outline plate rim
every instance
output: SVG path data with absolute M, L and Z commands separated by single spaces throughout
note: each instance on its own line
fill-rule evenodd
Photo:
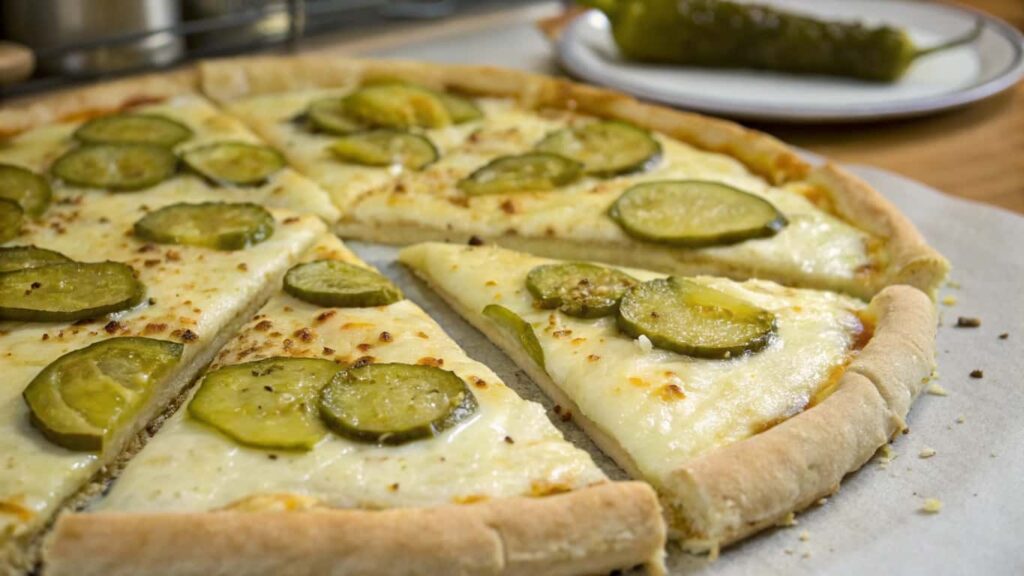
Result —
M 577 61 L 573 53 L 582 27 L 589 26 L 591 20 L 605 15 L 591 8 L 573 20 L 556 42 L 556 53 L 560 62 L 570 74 L 584 80 L 627 92 L 646 100 L 739 119 L 796 123 L 855 123 L 921 116 L 961 107 L 992 97 L 1016 85 L 1024 76 L 1024 34 L 1003 20 L 974 8 L 935 3 L 926 8 L 956 13 L 965 18 L 980 19 L 1006 42 L 1014 52 L 1012 60 L 1004 69 L 989 80 L 947 93 L 916 98 L 897 103 L 879 102 L 856 106 L 847 106 L 830 111 L 803 111 L 791 104 L 762 106 L 743 104 L 732 104 L 699 97 L 680 97 L 655 89 L 627 85 L 608 79 L 601 74 L 589 73 L 586 66 Z

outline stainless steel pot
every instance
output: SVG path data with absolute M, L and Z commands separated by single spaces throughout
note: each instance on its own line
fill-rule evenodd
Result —
M 288 37 L 291 24 L 287 0 L 182 0 L 184 17 L 188 22 L 196 21 L 253 15 L 236 25 L 208 32 L 199 32 L 191 35 L 188 39 L 188 46 L 192 50 L 208 53 L 237 50 L 261 44 L 280 41 Z
M 141 67 L 166 65 L 180 59 L 184 52 L 184 43 L 178 35 L 169 31 L 146 35 L 148 31 L 165 30 L 180 23 L 180 8 L 178 0 L 2 0 L 4 37 L 29 46 L 36 54 L 41 69 L 48 73 L 86 75 Z M 124 42 L 115 42 L 119 37 Z

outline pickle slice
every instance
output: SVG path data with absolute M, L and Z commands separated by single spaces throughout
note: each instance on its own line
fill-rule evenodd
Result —
M 344 135 L 361 130 L 363 126 L 347 114 L 343 99 L 339 98 L 323 98 L 310 104 L 306 112 L 306 116 L 312 126 L 317 130 L 331 134 Z
M 437 92 L 436 95 L 444 106 L 450 116 L 453 123 L 460 124 L 481 119 L 484 115 L 482 111 L 474 102 L 467 98 L 443 92 Z
M 344 308 L 382 306 L 397 302 L 403 298 L 401 291 L 386 278 L 375 271 L 336 260 L 319 260 L 294 266 L 287 273 L 284 280 L 284 291 L 295 297 L 318 306 Z
M 586 318 L 596 318 L 606 316 L 615 312 L 624 293 L 638 282 L 634 278 L 618 270 L 587 263 L 572 262 L 537 266 L 528 273 L 526 283 L 528 289 L 542 308 L 557 309 L 570 316 Z
M 177 158 L 167 147 L 145 144 L 97 144 L 95 145 L 84 145 L 71 150 L 56 160 L 51 169 L 54 175 L 71 185 L 119 191 L 133 191 L 151 187 L 171 177 L 177 169 Z
M 69 258 L 58 252 L 32 246 L 0 247 L 0 273 L 38 267 L 65 262 L 72 262 Z
M 151 144 L 170 148 L 192 137 L 193 133 L 190 128 L 179 122 L 159 115 L 141 114 L 120 114 L 93 119 L 80 126 L 74 133 L 74 137 L 80 141 L 91 144 Z
M 618 323 L 621 330 L 633 337 L 646 336 L 656 347 L 691 356 L 706 358 L 729 358 L 740 354 L 757 352 L 767 346 L 776 330 L 776 322 L 773 314 L 744 300 L 686 279 L 673 277 L 653 280 L 636 286 L 627 291 L 620 303 Z
M 438 94 L 428 89 L 414 85 L 399 83 L 385 83 L 364 86 L 344 99 L 344 107 L 347 114 L 355 119 L 374 126 L 403 129 L 414 127 L 437 128 L 452 124 L 452 118 Z
M 26 169 L 17 166 L 6 164 L 0 164 L 0 198 L 10 200 L 18 203 L 27 215 L 37 217 L 43 213 L 50 203 L 52 195 L 51 189 L 46 179 Z
M 688 247 L 700 247 L 731 244 L 751 239 L 774 236 L 788 224 L 787 220 L 771 203 L 760 197 L 717 182 L 684 180 L 680 181 L 662 181 L 639 184 L 626 190 L 611 206 L 609 214 L 630 236 L 649 241 Z
M 188 407 L 190 415 L 243 444 L 261 448 L 296 450 L 310 450 L 328 432 L 319 417 L 317 404 L 320 392 L 342 368 L 337 364 L 326 359 L 274 357 L 247 363 L 223 367 L 206 374 Z
M 146 215 L 134 224 L 134 233 L 137 238 L 158 243 L 188 245 L 223 250 L 240 250 L 259 243 L 271 237 L 274 231 L 274 220 L 271 214 L 261 206 L 250 203 L 234 203 L 208 202 L 195 204 L 181 203 L 167 206 Z
M 19 235 L 24 221 L 24 211 L 16 202 L 4 199 L 0 199 L 0 243 L 9 241 Z
M 434 145 L 424 136 L 399 131 L 382 129 L 349 135 L 338 140 L 328 148 L 335 156 L 343 161 L 372 166 L 391 166 L 398 165 L 413 170 L 420 170 L 438 159 L 439 154 Z
M 649 132 L 627 123 L 615 121 L 597 121 L 578 127 L 559 130 L 550 134 L 537 144 L 536 149 L 540 151 L 555 153 L 580 162 L 586 174 L 601 177 L 609 177 L 641 171 L 651 166 L 659 158 L 661 151 L 660 145 Z
M 400 364 L 372 364 L 345 370 L 337 374 L 320 394 L 320 414 L 329 427 L 339 434 L 355 440 L 394 445 L 436 435 L 471 416 L 477 408 L 477 402 L 465 382 L 452 372 L 431 366 Z
M 275 173 L 285 167 L 285 160 L 279 152 L 266 146 L 241 142 L 220 142 L 191 149 L 183 154 L 183 160 L 190 168 L 215 183 L 239 186 L 255 186 L 264 184 Z
M 65 354 L 44 368 L 24 390 L 23 397 L 30 410 L 31 423 L 50 441 L 67 449 L 79 451 L 101 451 L 118 430 L 130 421 L 146 403 L 155 388 L 170 373 L 181 357 L 183 344 L 140 337 L 120 337 L 105 340 Z
M 145 292 L 144 286 L 136 277 L 132 267 L 122 263 L 109 261 L 96 263 L 67 262 L 0 273 L 0 319 L 42 322 L 57 321 L 73 321 L 96 317 L 133 307 L 141 301 Z
M 490 304 L 483 309 L 482 314 L 491 320 L 509 337 L 520 344 L 528 356 L 541 368 L 545 369 L 545 358 L 543 350 L 531 325 L 513 311 L 503 306 L 495 304 Z
M 551 190 L 575 181 L 581 174 L 582 165 L 575 161 L 556 154 L 540 152 L 534 152 L 520 155 L 500 157 L 481 167 L 457 184 L 460 190 L 469 195 L 500 194 Z

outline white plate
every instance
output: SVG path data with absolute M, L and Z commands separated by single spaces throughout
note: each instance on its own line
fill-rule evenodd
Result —
M 984 20 L 984 30 L 976 43 L 925 57 L 914 64 L 903 79 L 893 84 L 879 84 L 848 79 L 817 76 L 803 76 L 747 70 L 720 70 L 640 64 L 623 61 L 612 39 L 607 18 L 593 10 L 574 20 L 559 40 L 557 50 L 560 61 L 571 74 L 591 82 L 629 92 L 641 98 L 710 113 L 740 118 L 792 122 L 849 122 L 915 116 L 965 105 L 998 93 L 1014 85 L 1024 74 L 1024 38 L 1019 31 L 1002 21 L 977 11 L 931 2 L 907 0 L 757 0 L 761 3 L 832 20 L 857 20 L 872 24 L 886 24 L 906 28 L 917 45 L 927 47 L 968 32 L 979 17 Z

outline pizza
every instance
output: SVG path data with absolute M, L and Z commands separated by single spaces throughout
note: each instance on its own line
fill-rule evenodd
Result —
M 107 574 L 448 573 L 591 574 L 643 565 L 659 574 L 666 533 L 693 551 L 714 551 L 774 523 L 828 493 L 897 431 L 934 365 L 934 294 L 949 265 L 881 194 L 834 165 L 811 166 L 781 142 L 727 122 L 643 104 L 621 94 L 542 76 L 492 68 L 309 57 L 217 59 L 172 72 L 120 80 L 0 106 L 0 365 L 9 375 L 1 397 L 0 573 Z M 349 239 L 409 246 L 400 258 L 509 355 L 634 481 L 612 482 L 585 452 L 563 439 L 539 406 L 521 399 L 385 278 L 327 232 Z
M 434 240 L 463 242 L 472 237 L 545 256 L 639 266 L 675 274 L 710 274 L 743 279 L 756 276 L 788 285 L 836 290 L 867 299 L 889 284 L 909 284 L 933 294 L 949 266 L 900 213 L 869 186 L 832 164 L 812 167 L 779 141 L 733 124 L 644 104 L 620 94 L 547 77 L 490 68 L 335 60 L 314 58 L 241 58 L 200 64 L 202 89 L 285 153 L 292 163 L 327 189 L 343 216 L 335 228 L 344 237 L 395 244 Z
M 841 477 L 859 467 L 904 426 L 903 418 L 934 368 L 935 313 L 931 301 L 919 291 L 905 286 L 887 287 L 868 303 L 837 293 L 789 288 L 764 280 L 735 281 L 716 277 L 669 277 L 643 270 L 610 268 L 590 263 L 555 261 L 495 247 L 427 243 L 405 248 L 399 258 L 436 290 L 457 312 L 496 343 L 631 476 L 649 481 L 660 493 L 672 533 L 688 550 L 712 551 L 771 525 L 838 489 Z
M 538 405 L 522 400 L 485 366 L 469 358 L 427 315 L 376 272 L 367 268 L 333 236 L 325 235 L 286 277 L 285 287 L 225 346 L 184 407 L 172 416 L 126 467 L 110 491 L 82 512 L 60 517 L 46 550 L 47 574 L 162 574 L 185 552 L 189 561 L 179 574 L 460 573 L 603 573 L 645 562 L 659 567 L 665 535 L 657 499 L 645 483 L 610 483 L 586 453 L 565 441 Z

